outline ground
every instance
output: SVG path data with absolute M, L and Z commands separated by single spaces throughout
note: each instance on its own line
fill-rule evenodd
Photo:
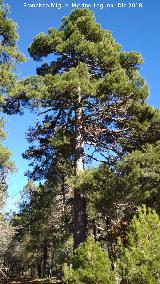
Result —
M 3 282 L 0 281 L 0 283 L 13 284 L 59 284 L 60 282 L 54 278 L 48 279 L 38 279 L 32 280 L 28 278 L 22 278 L 18 279 L 11 279 L 6 282 L 7 281 Z

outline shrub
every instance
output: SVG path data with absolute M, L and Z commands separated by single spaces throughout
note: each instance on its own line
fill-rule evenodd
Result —
M 144 206 L 139 208 L 137 213 L 132 220 L 130 226 L 129 225 L 128 243 L 126 247 L 125 247 L 120 240 L 119 244 L 118 253 L 117 269 L 124 283 L 139 284 L 156 284 L 160 283 L 160 220 L 158 214 L 154 210 L 148 209 Z
M 63 270 L 64 275 L 63 279 L 63 283 L 70 284 L 108 284 L 106 283 L 111 284 L 115 283 L 115 278 L 114 273 L 111 268 L 111 262 L 109 258 L 107 253 L 102 250 L 99 243 L 94 241 L 93 237 L 89 236 L 86 241 L 86 242 L 81 244 L 75 251 L 73 259 L 73 267 L 66 264 L 64 265 Z

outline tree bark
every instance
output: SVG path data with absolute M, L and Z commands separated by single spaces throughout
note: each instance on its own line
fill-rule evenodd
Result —
M 43 277 L 42 276 L 42 270 L 40 262 L 37 266 L 38 279 L 39 278 Z M 33 278 L 33 272 L 31 267 L 31 278 Z
M 87 232 L 87 220 L 86 207 L 86 203 L 85 198 L 83 194 L 79 189 L 75 188 L 74 187 L 74 191 L 73 218 L 73 225 L 74 245 L 74 249 L 78 247 L 80 243 L 84 242 L 86 240 Z M 84 149 L 84 144 L 82 132 L 83 128 L 82 121 L 82 117 L 81 96 L 81 91 L 79 86 L 78 88 L 78 107 L 76 110 L 76 135 L 75 156 L 75 175 L 77 175 L 84 171 L 83 163 Z
M 46 276 L 46 268 L 48 253 L 48 244 L 47 240 L 44 240 L 43 249 L 43 278 L 47 277 Z

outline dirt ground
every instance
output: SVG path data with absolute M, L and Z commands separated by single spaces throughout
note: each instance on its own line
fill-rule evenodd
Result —
M 9 284 L 60 284 L 60 282 L 54 278 L 48 279 L 36 279 L 32 280 L 28 278 L 23 278 L 19 279 L 10 279 L 7 281 L 1 281 L 0 279 L 0 283 Z

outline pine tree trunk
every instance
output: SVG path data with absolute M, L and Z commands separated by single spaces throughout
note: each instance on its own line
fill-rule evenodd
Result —
M 74 226 L 74 249 L 78 247 L 80 243 L 84 242 L 86 240 L 87 230 L 87 223 L 86 208 L 86 204 L 85 199 L 79 191 L 75 187 L 74 189 L 74 220 L 73 218 Z
M 74 236 L 74 249 L 78 247 L 80 243 L 84 242 L 86 240 L 87 230 L 87 222 L 86 205 L 85 198 L 79 189 L 74 188 L 74 205 L 73 211 L 74 209 L 73 224 L 74 228 L 73 232 Z M 82 114 L 81 101 L 81 97 L 80 86 L 78 89 L 78 105 L 79 105 L 76 111 L 76 135 L 75 156 L 75 174 L 77 175 L 83 171 L 84 170 L 83 166 L 84 144 L 82 132 L 83 128 L 82 123 Z
M 38 278 L 41 278 L 42 276 L 42 270 L 40 262 L 37 267 Z M 33 278 L 33 272 L 31 267 L 31 278 Z
M 115 256 L 116 250 L 115 252 L 116 240 L 116 233 L 114 231 L 115 227 L 114 229 L 111 218 L 107 218 L 106 220 L 106 224 L 108 235 L 107 239 L 108 245 L 108 253 L 112 264 L 112 268 L 114 271 L 115 267 Z
M 43 278 L 47 277 L 46 276 L 46 267 L 48 255 L 48 244 L 47 240 L 44 240 L 43 249 Z

